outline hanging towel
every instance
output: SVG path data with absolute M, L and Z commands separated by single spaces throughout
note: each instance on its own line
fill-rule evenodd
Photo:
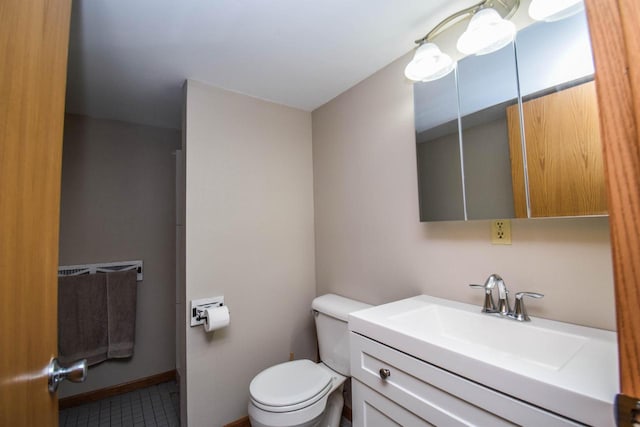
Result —
M 108 358 L 124 358 L 133 356 L 133 352 L 135 339 L 135 334 L 137 279 L 137 274 L 135 270 L 106 273 L 108 318 Z
M 58 329 L 59 359 L 61 364 L 65 365 L 86 358 L 89 366 L 107 360 L 108 340 L 106 278 L 104 274 L 90 274 L 86 275 L 60 277 L 58 289 Z

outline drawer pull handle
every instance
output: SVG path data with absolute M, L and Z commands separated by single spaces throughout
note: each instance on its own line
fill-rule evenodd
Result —
M 391 374 L 390 370 L 388 369 L 382 368 L 379 370 L 379 374 L 381 378 L 381 379 L 386 380 Z

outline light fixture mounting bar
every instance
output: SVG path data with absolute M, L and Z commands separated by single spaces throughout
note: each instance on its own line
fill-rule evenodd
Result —
M 440 21 L 437 25 L 422 38 L 415 40 L 416 44 L 420 45 L 433 39 L 458 18 L 471 16 L 480 10 L 486 8 L 493 8 L 505 19 L 509 19 L 514 15 L 520 4 L 520 0 L 484 0 L 478 3 L 453 14 Z

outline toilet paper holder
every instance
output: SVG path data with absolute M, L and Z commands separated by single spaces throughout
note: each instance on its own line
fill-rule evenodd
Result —
M 196 320 L 200 321 L 202 320 L 206 320 L 207 315 L 206 314 L 206 309 L 212 307 L 218 307 L 224 305 L 222 304 L 208 304 L 203 306 L 201 307 L 203 308 L 196 308 Z
M 191 301 L 191 320 L 190 325 L 191 327 L 205 324 L 205 318 L 206 320 L 205 309 L 213 307 L 219 307 L 224 305 L 224 296 L 217 296 L 219 297 L 204 298 Z

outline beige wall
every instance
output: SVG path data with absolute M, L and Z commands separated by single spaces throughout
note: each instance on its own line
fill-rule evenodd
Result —
M 311 122 L 312 114 L 211 87 L 188 80 L 186 102 L 186 302 L 196 298 L 224 295 L 231 314 L 231 325 L 222 331 L 206 334 L 202 327 L 186 328 L 187 418 L 191 427 L 219 426 L 246 415 L 249 384 L 254 375 L 266 367 L 288 360 L 289 352 L 295 352 L 296 358 L 315 357 L 315 342 L 310 305 L 315 294 Z
M 514 220 L 512 224 L 513 246 L 491 246 L 490 241 L 490 221 L 419 223 L 412 87 L 404 78 L 402 70 L 411 57 L 405 56 L 313 112 L 313 148 L 317 293 L 334 292 L 371 303 L 378 304 L 423 293 L 480 305 L 483 295 L 467 287 L 467 283 L 482 283 L 489 274 L 496 272 L 502 275 L 512 291 L 537 291 L 546 294 L 543 300 L 529 302 L 529 311 L 533 315 L 607 329 L 615 329 L 612 270 L 607 218 Z
M 60 243 L 60 265 L 132 260 L 144 260 L 144 280 L 138 283 L 136 330 L 136 340 L 133 358 L 107 361 L 90 368 L 86 383 L 63 383 L 59 393 L 61 397 L 94 390 L 172 370 L 175 366 L 175 326 L 173 320 L 175 296 L 175 212 L 174 158 L 172 154 L 180 145 L 180 131 L 136 125 L 115 121 L 93 119 L 81 116 L 68 115 L 65 120 L 61 204 Z

